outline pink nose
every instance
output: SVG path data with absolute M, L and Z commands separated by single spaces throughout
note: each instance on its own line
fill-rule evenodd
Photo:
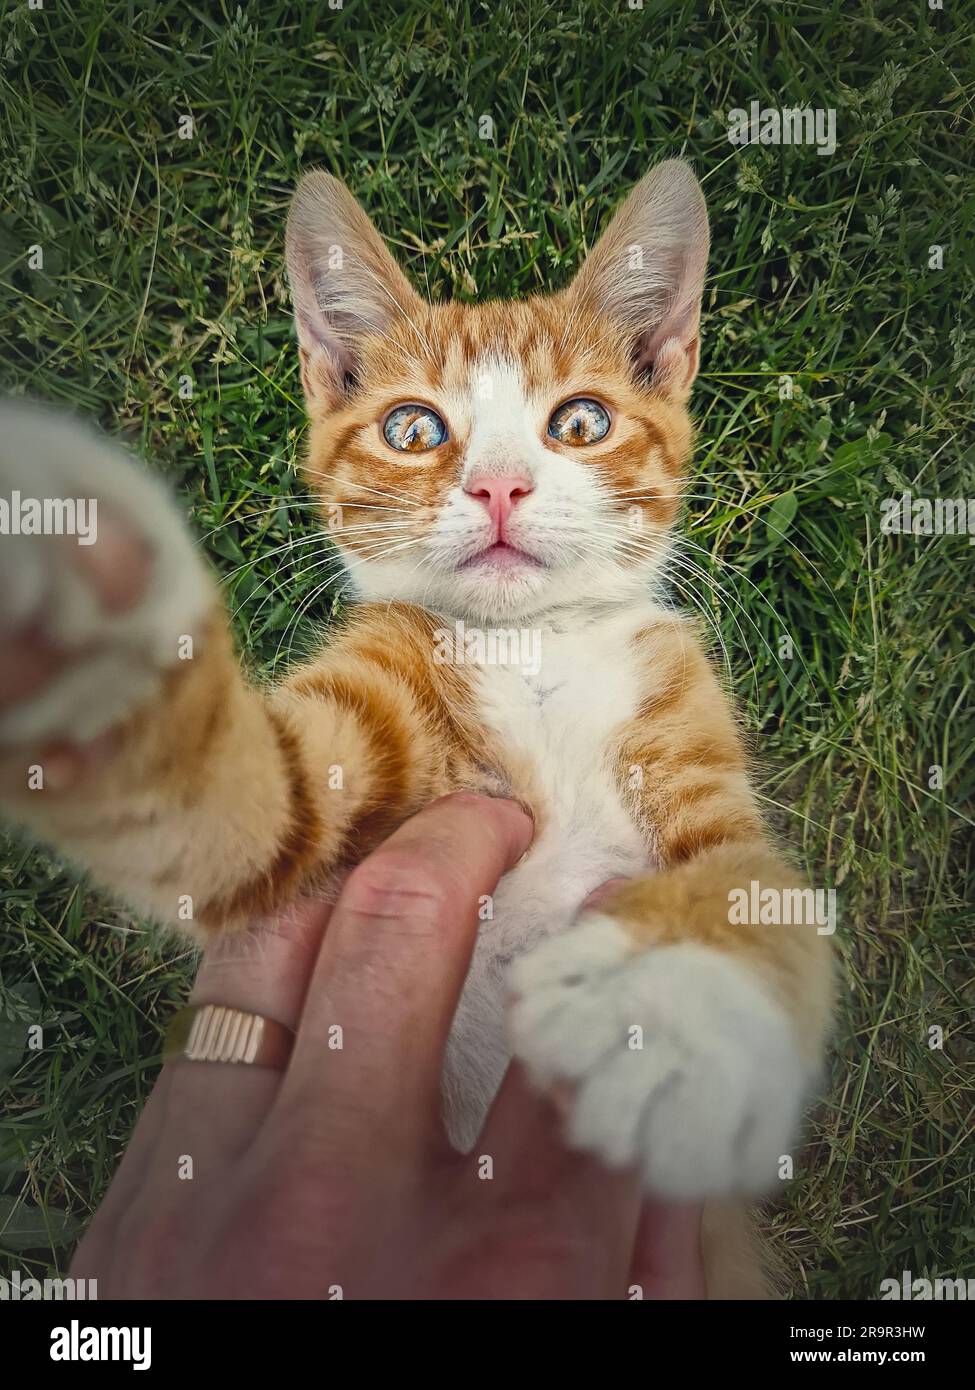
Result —
M 533 486 L 529 480 L 521 476 L 489 477 L 482 477 L 471 478 L 465 489 L 469 494 L 484 504 L 494 524 L 499 538 L 503 535 L 504 528 L 516 502 L 520 499 L 531 494 Z

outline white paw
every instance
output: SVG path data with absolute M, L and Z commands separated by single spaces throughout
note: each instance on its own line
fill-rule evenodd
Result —
M 612 1166 L 637 1166 L 649 1191 L 675 1200 L 764 1191 L 775 1181 L 779 1159 L 795 1137 L 807 1077 L 787 1015 L 746 968 L 714 949 L 691 943 L 635 950 L 630 938 L 610 918 L 591 912 L 565 933 L 550 939 L 513 965 L 511 980 L 516 997 L 509 1017 L 514 1050 L 539 1086 L 574 1082 L 568 1113 L 568 1138 L 576 1147 L 595 1153 Z
M 0 404 L 0 650 L 10 662 L 18 641 L 37 641 L 63 658 L 57 670 L 39 688 L 0 703 L 0 744 L 16 744 L 61 739 L 84 743 L 119 723 L 158 689 L 164 674 L 187 650 L 182 638 L 193 635 L 214 604 L 215 591 L 208 572 L 165 489 L 115 446 L 72 417 L 33 405 L 7 402 Z M 146 549 L 149 569 L 140 598 L 122 611 L 107 612 L 92 579 L 92 561 L 111 562 L 110 544 L 121 535 Z

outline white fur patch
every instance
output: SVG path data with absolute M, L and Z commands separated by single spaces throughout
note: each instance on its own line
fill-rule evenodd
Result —
M 565 933 L 543 944 L 512 967 L 511 984 L 516 996 L 509 1019 L 515 1052 L 540 1084 L 574 1083 L 567 1121 L 569 1141 L 615 1166 L 636 1166 L 649 1190 L 670 1199 L 688 1199 L 765 1191 L 774 1180 L 780 1156 L 788 1152 L 796 1130 L 806 1077 L 787 1015 L 746 968 L 723 953 L 695 943 L 638 950 L 627 933 L 608 917 L 593 911 Z
M 511 960 L 548 936 L 565 930 L 588 895 L 609 878 L 649 872 L 653 869 L 652 851 L 622 803 L 614 770 L 618 730 L 638 706 L 640 683 L 634 636 L 644 626 L 661 615 L 646 601 L 619 611 L 577 613 L 557 626 L 550 621 L 540 630 L 539 671 L 530 675 L 516 665 L 482 667 L 477 673 L 478 710 L 486 728 L 515 761 L 529 765 L 545 820 L 527 857 L 500 882 L 493 898 L 493 917 L 481 923 L 476 947 L 448 1046 L 445 1084 L 448 1126 L 453 1141 L 463 1148 L 472 1144 L 511 1056 L 504 1028 L 507 968 Z
M 0 741 L 16 743 L 61 739 L 84 742 L 113 727 L 158 690 L 163 673 L 179 660 L 181 638 L 194 635 L 215 601 L 215 588 L 190 536 L 164 487 L 130 461 L 121 450 L 71 418 L 32 406 L 5 404 L 0 411 L 0 496 L 9 501 L 16 494 L 33 499 L 95 499 L 95 519 L 109 517 L 146 540 L 152 553 L 150 578 L 141 602 L 122 615 L 106 614 L 80 566 L 76 538 L 62 535 L 0 535 L 0 637 L 34 626 L 49 642 L 75 657 L 43 690 L 7 709 L 0 718 Z

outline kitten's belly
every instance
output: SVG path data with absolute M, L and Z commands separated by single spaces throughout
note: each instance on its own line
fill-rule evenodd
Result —
M 610 877 L 648 871 L 647 851 L 641 837 L 618 803 L 618 815 L 608 814 L 601 823 L 588 816 L 569 826 L 548 827 L 533 847 L 530 856 L 507 875 L 498 886 L 492 903 L 493 917 L 480 925 L 472 962 L 448 1044 L 444 1082 L 446 1119 L 452 1142 L 466 1150 L 473 1142 L 510 1059 L 504 1029 L 507 970 L 511 960 L 545 937 L 568 926 L 584 899 Z
M 651 867 L 647 842 L 623 805 L 612 771 L 612 738 L 632 706 L 629 673 L 617 667 L 615 679 L 602 680 L 601 698 L 594 700 L 571 679 L 543 703 L 518 704 L 516 679 L 510 672 L 493 674 L 495 702 L 485 701 L 492 730 L 522 755 L 530 749 L 534 788 L 544 807 L 545 823 L 525 860 L 501 880 L 493 899 L 493 915 L 481 923 L 470 969 L 448 1045 L 444 1082 L 446 1120 L 452 1142 L 466 1149 L 472 1145 L 510 1059 L 503 1028 L 507 970 L 511 960 L 547 936 L 568 926 L 585 898 L 610 877 L 647 872 Z

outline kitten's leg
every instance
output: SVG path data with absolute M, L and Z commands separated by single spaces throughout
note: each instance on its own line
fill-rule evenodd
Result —
M 361 652 L 308 668 L 290 687 L 267 695 L 245 682 L 238 668 L 216 585 L 164 490 L 111 444 L 60 416 L 10 404 L 0 412 L 0 498 L 8 500 L 97 499 L 95 543 L 81 546 L 69 535 L 0 535 L 0 801 L 3 813 L 92 871 L 101 883 L 140 911 L 190 930 L 239 925 L 295 895 L 322 868 L 361 854 L 400 820 L 447 788 L 442 772 L 449 752 L 434 720 L 396 673 L 397 661 L 417 664 L 407 647 L 417 635 L 406 619 L 389 624 L 383 636 L 384 671 Z M 112 749 L 77 777 L 64 779 L 79 746 L 108 737 Z M 116 568 L 124 559 L 132 571 L 132 594 Z
M 795 1135 L 803 1100 L 817 1070 L 830 1009 L 831 973 L 828 940 L 814 920 L 801 925 L 764 925 L 746 918 L 752 881 L 783 896 L 804 887 L 801 877 L 769 846 L 748 784 L 737 732 L 710 666 L 683 628 L 665 624 L 644 634 L 648 676 L 641 716 L 625 732 L 619 749 L 620 783 L 631 787 L 662 871 L 621 885 L 565 933 L 549 940 L 514 966 L 512 1026 L 515 1050 L 542 1083 L 575 1082 L 568 1120 L 571 1139 L 616 1164 L 638 1164 L 650 1189 L 675 1198 L 762 1191 L 771 1185 Z

